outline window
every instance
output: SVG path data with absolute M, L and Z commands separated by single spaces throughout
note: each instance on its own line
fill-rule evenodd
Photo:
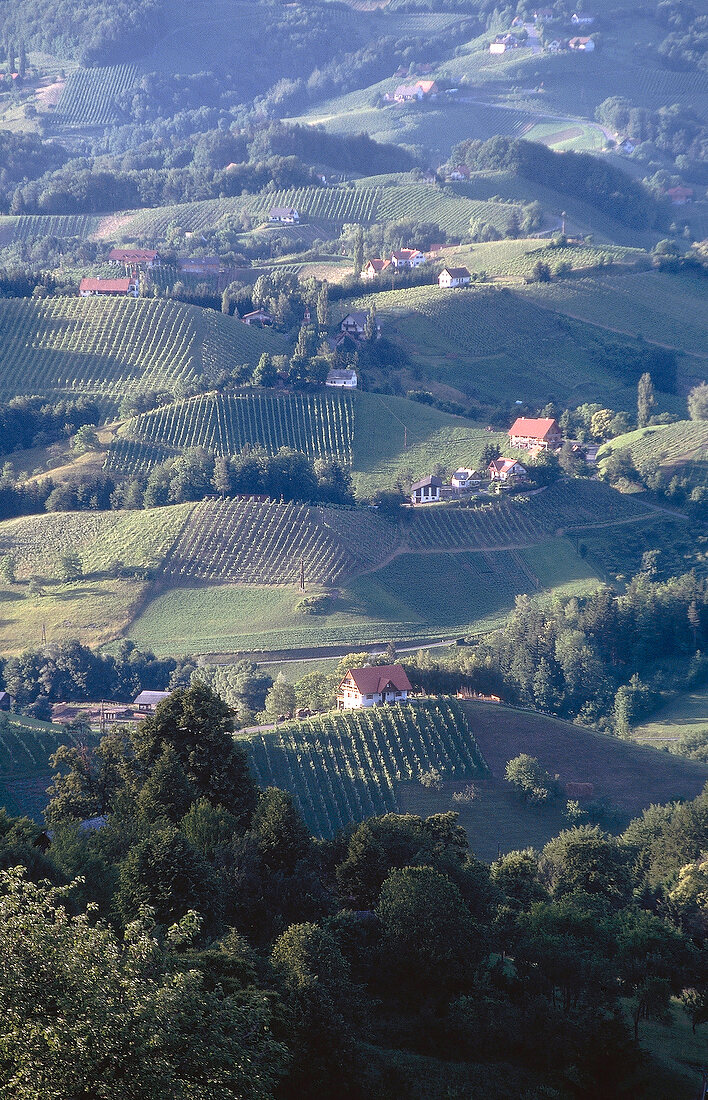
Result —
M 366 698 L 369 700 L 373 699 L 373 695 L 371 694 L 367 694 Z

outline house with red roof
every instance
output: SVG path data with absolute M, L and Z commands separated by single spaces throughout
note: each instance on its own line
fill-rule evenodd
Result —
M 349 668 L 338 686 L 337 695 L 337 710 L 354 709 L 378 705 L 405 702 L 412 686 L 401 664 Z
M 495 459 L 489 464 L 488 473 L 491 481 L 495 481 L 506 482 L 510 480 L 523 480 L 527 478 L 528 474 L 526 468 L 512 458 L 500 458 Z
M 138 279 L 131 277 L 115 279 L 98 278 L 84 278 L 80 281 L 79 292 L 80 297 L 97 296 L 126 296 L 139 297 L 140 290 Z
M 160 255 L 156 250 L 140 248 L 113 248 L 109 253 L 108 258 L 110 262 L 121 264 L 129 268 L 141 268 L 150 269 L 160 265 Z
M 546 450 L 556 448 L 562 444 L 562 434 L 557 421 L 553 418 L 527 418 L 521 417 L 517 419 L 509 430 L 510 446 L 517 448 L 531 450 Z
M 682 186 L 676 186 L 671 188 L 667 189 L 666 194 L 673 205 L 685 205 L 693 199 L 694 195 L 693 189 Z
M 368 262 L 362 274 L 363 279 L 371 280 L 377 277 L 391 265 L 390 259 L 374 258 Z
M 391 252 L 391 257 L 390 262 L 395 269 L 414 269 L 426 263 L 426 259 L 424 254 L 420 250 L 412 248 L 406 248 Z

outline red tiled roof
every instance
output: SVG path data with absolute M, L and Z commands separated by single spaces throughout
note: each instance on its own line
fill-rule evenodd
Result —
M 521 436 L 541 440 L 545 440 L 554 428 L 556 435 L 560 430 L 556 421 L 554 418 L 523 418 L 518 418 L 509 431 L 509 436 Z
M 383 270 L 388 266 L 390 266 L 390 259 L 372 258 L 367 266 L 372 266 L 377 273 Z
M 385 689 L 388 685 L 392 685 L 397 691 L 412 691 L 412 686 L 403 668 L 398 664 L 393 665 L 371 666 L 370 667 L 349 669 L 347 675 L 352 677 L 358 690 L 362 695 L 379 693 Z
M 82 278 L 80 285 L 80 291 L 98 291 L 120 293 L 128 293 L 133 282 L 128 278 L 111 279 L 99 278 Z
M 114 248 L 109 253 L 109 260 L 117 262 L 133 263 L 153 262 L 158 255 L 157 251 L 149 249 L 132 249 Z
M 414 248 L 405 248 L 400 250 L 394 251 L 391 254 L 392 258 L 399 259 L 409 259 L 418 254 L 419 250 Z

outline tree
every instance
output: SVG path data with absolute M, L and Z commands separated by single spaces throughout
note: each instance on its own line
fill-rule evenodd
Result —
M 139 764 L 147 773 L 170 744 L 174 747 L 188 781 L 194 788 L 196 797 L 203 796 L 214 804 L 221 804 L 237 817 L 242 827 L 246 827 L 256 803 L 256 791 L 244 751 L 233 740 L 233 721 L 229 707 L 198 679 L 189 689 L 178 689 L 158 705 L 155 714 L 146 719 L 134 734 L 135 753 Z
M 611 425 L 614 415 L 612 409 L 600 409 L 592 414 L 590 428 L 594 440 L 603 441 L 609 438 L 611 433 Z
M 549 801 L 555 791 L 555 782 L 540 764 L 538 760 L 527 754 L 521 754 L 507 763 L 505 771 L 505 779 L 518 790 L 527 801 L 539 804 Z
M 264 352 L 262 353 L 254 371 L 252 379 L 254 386 L 270 387 L 274 385 L 277 380 L 277 372 L 273 363 L 271 356 Z
M 66 583 L 77 581 L 83 576 L 83 568 L 81 560 L 77 553 L 71 553 L 60 557 L 58 565 L 58 574 L 60 579 Z
M 540 879 L 556 898 L 579 891 L 604 898 L 618 908 L 626 904 L 631 900 L 633 886 L 630 866 L 631 852 L 619 844 L 616 838 L 602 831 L 598 826 L 583 825 L 562 832 L 544 847 L 539 863 Z
M 16 583 L 16 564 L 14 555 L 6 554 L 0 557 L 0 577 L 7 583 L 12 585 Z
M 261 793 L 251 824 L 251 832 L 256 837 L 263 863 L 272 870 L 284 870 L 292 872 L 298 860 L 306 854 L 310 846 L 310 836 L 299 812 L 295 806 L 291 795 L 277 788 L 269 787 Z
M 221 310 L 222 314 L 229 316 L 231 312 L 231 296 L 228 287 L 222 292 L 221 303 Z
M 363 236 L 363 231 L 361 226 L 357 225 L 354 238 L 354 277 L 359 278 L 363 268 L 364 251 Z
M 646 372 L 641 375 L 638 385 L 637 422 L 640 428 L 644 427 L 648 425 L 652 416 L 657 403 L 654 388 L 650 374 Z
M 492 461 L 499 457 L 501 453 L 501 449 L 498 443 L 486 443 L 483 448 L 480 460 L 482 470 L 486 470 Z
M 2 1088 L 12 1099 L 110 1100 L 125 1092 L 125 1081 L 134 1100 L 169 1100 L 188 1095 L 195 1100 L 210 1100 L 214 1095 L 235 1100 L 269 1100 L 285 1067 L 285 1049 L 272 1038 L 271 999 L 244 989 L 226 995 L 218 985 L 208 986 L 197 969 L 181 970 L 172 943 L 189 942 L 196 924 L 193 914 L 161 938 L 149 916 L 145 914 L 120 936 L 111 926 L 95 920 L 95 914 L 74 914 L 66 903 L 67 889 L 29 883 L 20 870 L 0 873 L 0 1042 L 3 1054 Z
M 319 326 L 324 330 L 328 324 L 328 284 L 325 279 L 320 286 L 317 297 L 317 319 Z
M 690 390 L 688 397 L 688 408 L 690 419 L 695 421 L 700 420 L 708 420 L 708 383 L 702 382 Z
M 535 264 L 532 270 L 532 281 L 547 283 L 551 281 L 552 275 L 551 269 L 549 264 L 539 259 Z
M 74 435 L 73 444 L 73 449 L 76 454 L 82 454 L 88 451 L 99 449 L 100 445 L 95 425 L 84 424 L 80 427 Z
M 166 822 L 155 827 L 149 835 L 132 846 L 120 866 L 116 904 L 125 924 L 135 920 L 146 907 L 150 907 L 159 923 L 167 926 L 184 917 L 189 910 L 198 910 L 213 929 L 219 918 L 221 910 L 221 897 L 215 875 L 204 858 L 181 833 Z
M 284 678 L 283 673 L 279 673 L 272 687 L 267 693 L 265 703 L 265 713 L 267 720 L 276 721 L 281 717 L 289 717 L 294 713 L 296 697 L 295 687 Z
M 476 951 L 481 947 L 475 923 L 457 887 L 444 875 L 427 866 L 408 866 L 391 872 L 383 883 L 376 910 L 383 927 L 392 974 L 409 991 L 425 991 L 427 995 L 447 992 L 464 983 Z

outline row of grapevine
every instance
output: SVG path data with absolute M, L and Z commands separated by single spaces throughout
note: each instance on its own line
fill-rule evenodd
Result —
M 267 218 L 269 210 L 275 207 L 293 207 L 302 215 L 320 218 L 336 222 L 356 222 L 367 224 L 376 221 L 379 202 L 382 192 L 380 188 L 302 188 L 271 192 L 257 196 L 249 203 L 249 213 Z
M 407 530 L 407 540 L 410 547 L 414 550 L 468 548 L 483 548 L 490 549 L 527 544 L 539 541 L 547 531 L 532 500 L 529 507 L 516 502 L 501 501 L 471 508 L 436 508 L 416 511 Z
M 137 65 L 127 63 L 103 68 L 78 69 L 68 76 L 53 116 L 54 125 L 68 127 L 105 125 L 116 120 L 118 113 L 116 103 L 120 94 L 137 83 L 139 72 Z
M 246 500 L 206 500 L 196 506 L 165 564 L 165 571 L 174 578 L 197 578 L 215 581 L 260 584 L 292 584 L 296 582 L 303 562 L 308 582 L 330 584 L 364 566 L 381 561 L 387 552 L 388 525 L 377 516 L 367 515 L 363 524 L 357 524 L 358 539 L 356 545 L 344 543 L 327 521 L 328 510 L 295 504 Z
M 272 455 L 281 447 L 291 447 L 312 459 L 322 457 L 331 458 L 351 466 L 354 416 L 351 394 L 324 392 L 310 394 L 283 394 L 257 390 L 241 394 L 216 394 L 200 395 L 189 400 L 168 405 L 135 417 L 126 427 L 126 436 L 141 442 L 177 449 L 198 446 L 220 455 L 237 454 L 247 447 L 262 446 Z
M 425 772 L 435 767 L 444 779 L 465 780 L 485 773 L 486 767 L 464 712 L 455 700 L 441 699 L 435 702 L 419 702 L 322 715 L 249 738 L 249 757 L 260 785 L 279 786 L 293 795 L 310 830 L 317 836 L 330 837 L 348 824 L 396 810 L 396 783 L 418 779 Z
M 99 222 L 98 216 L 84 214 L 54 215 L 21 215 L 14 219 L 13 240 L 18 241 L 26 241 L 39 238 L 43 239 L 53 237 L 61 238 L 78 237 L 84 239 L 88 238 L 93 233 Z
M 155 466 L 174 456 L 176 452 L 161 444 L 147 443 L 131 439 L 117 438 L 110 443 L 103 467 L 106 471 L 130 477 L 146 474 Z

